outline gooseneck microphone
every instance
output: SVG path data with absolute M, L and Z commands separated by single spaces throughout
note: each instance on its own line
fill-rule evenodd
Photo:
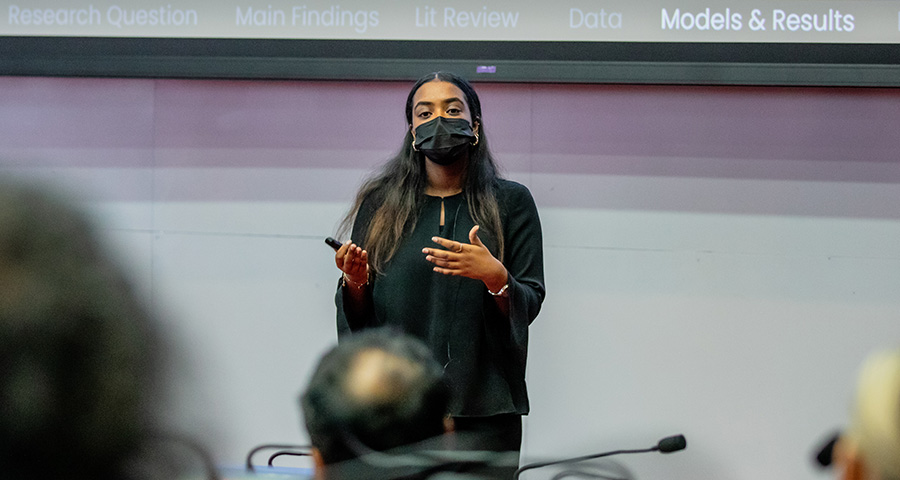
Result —
M 618 450 L 588 455 L 560 460 L 528 464 L 521 467 L 515 471 L 513 479 L 518 480 L 520 475 L 524 471 L 553 465 L 574 463 L 604 457 L 619 454 L 642 453 L 657 451 L 664 453 L 670 453 L 682 450 L 686 448 L 686 440 L 684 436 L 680 434 L 679 435 L 669 436 L 662 439 L 653 447 L 643 449 L 625 450 Z
M 660 440 L 657 445 L 653 450 L 657 450 L 662 453 L 671 453 L 685 449 L 687 444 L 684 435 L 677 435 L 666 437 Z

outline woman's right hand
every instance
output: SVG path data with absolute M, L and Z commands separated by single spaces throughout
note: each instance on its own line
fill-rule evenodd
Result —
M 355 284 L 362 285 L 368 282 L 368 271 L 367 252 L 355 244 L 350 242 L 346 242 L 336 251 L 335 258 L 336 266 L 342 271 L 346 279 Z

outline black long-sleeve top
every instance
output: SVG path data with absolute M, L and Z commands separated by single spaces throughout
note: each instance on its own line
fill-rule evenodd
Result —
M 528 414 L 529 406 L 525 381 L 528 335 L 528 327 L 538 314 L 545 295 L 541 225 L 533 198 L 526 186 L 507 180 L 499 180 L 496 190 L 505 245 L 504 265 L 508 272 L 509 316 L 504 316 L 482 281 L 458 276 L 449 276 L 434 272 L 421 250 L 426 247 L 442 248 L 430 239 L 437 236 L 469 244 L 468 233 L 474 225 L 464 193 L 442 198 L 429 196 L 420 210 L 415 228 L 404 236 L 398 249 L 379 274 L 370 281 L 364 307 L 358 315 L 350 316 L 344 304 L 343 290 L 339 284 L 336 296 L 338 334 L 343 336 L 368 327 L 391 325 L 423 340 L 432 350 L 437 360 L 445 366 L 445 376 L 454 395 L 449 414 L 456 416 L 484 416 L 508 413 Z M 364 249 L 368 227 L 378 206 L 376 199 L 368 198 L 363 201 L 355 220 L 351 239 Z M 478 236 L 495 257 L 499 254 L 494 236 L 482 226 Z M 442 201 L 445 214 L 444 226 L 439 225 Z

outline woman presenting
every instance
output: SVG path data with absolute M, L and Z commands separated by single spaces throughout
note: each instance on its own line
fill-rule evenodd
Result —
M 439 72 L 422 77 L 410 90 L 405 108 L 408 126 L 401 151 L 384 165 L 381 171 L 364 183 L 340 229 L 343 234 L 352 229 L 350 239 L 336 251 L 335 264 L 343 272 L 336 296 L 338 334 L 342 336 L 366 328 L 389 325 L 422 339 L 445 368 L 445 375 L 454 396 L 450 409 L 457 432 L 474 432 L 477 444 L 467 448 L 501 451 L 520 451 L 522 431 L 521 416 L 529 412 L 525 375 L 529 324 L 536 318 L 545 295 L 541 225 L 531 193 L 523 185 L 500 178 L 487 142 L 478 96 L 467 81 L 450 73 Z

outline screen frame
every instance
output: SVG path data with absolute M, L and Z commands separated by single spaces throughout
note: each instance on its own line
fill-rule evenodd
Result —
M 163 78 L 317 80 L 410 80 L 430 71 L 451 70 L 475 81 L 504 82 L 725 85 L 900 87 L 900 45 L 887 44 L 643 42 L 537 42 L 245 39 L 96 37 L 30 37 L 0 36 L 0 71 L 1 75 Z

